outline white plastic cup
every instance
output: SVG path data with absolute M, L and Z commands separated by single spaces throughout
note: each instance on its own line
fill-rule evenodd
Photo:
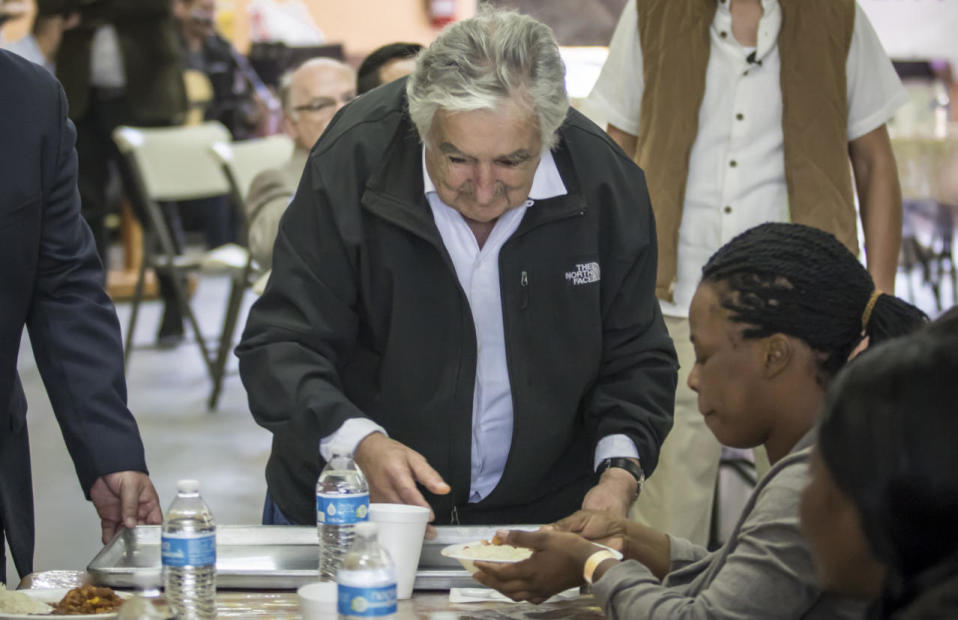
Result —
M 298 588 L 297 593 L 301 612 L 304 620 L 334 620 L 338 619 L 337 596 L 337 582 L 318 582 L 306 584 Z
M 369 520 L 378 524 L 378 542 L 390 555 L 395 566 L 397 579 L 397 599 L 407 599 L 411 598 L 429 514 L 429 509 L 420 506 L 382 503 L 371 503 L 369 507 Z

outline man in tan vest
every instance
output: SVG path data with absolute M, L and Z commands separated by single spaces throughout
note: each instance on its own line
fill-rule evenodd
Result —
M 629 0 L 611 41 L 609 57 L 589 101 L 608 123 L 608 133 L 645 171 L 656 219 L 659 250 L 657 293 L 681 363 L 673 429 L 664 445 L 659 467 L 644 488 L 633 514 L 638 520 L 701 544 L 707 541 L 720 448 L 704 423 L 686 379 L 696 360 L 688 329 L 688 307 L 705 262 L 721 245 L 748 228 L 766 221 L 792 221 L 823 228 L 857 252 L 856 216 L 851 174 L 854 170 L 869 270 L 880 290 L 893 291 L 901 231 L 901 195 L 885 123 L 907 96 L 865 15 L 853 0 Z

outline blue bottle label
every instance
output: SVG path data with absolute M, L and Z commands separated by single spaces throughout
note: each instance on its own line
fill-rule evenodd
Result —
M 397 609 L 397 595 L 395 583 L 383 586 L 357 587 L 339 584 L 338 589 L 338 610 L 341 615 L 356 617 L 380 617 L 395 614 Z
M 162 565 L 173 567 L 198 566 L 205 566 L 216 565 L 216 541 L 215 534 L 211 534 L 198 536 L 186 534 L 168 534 L 164 533 L 161 538 L 161 549 Z
M 368 520 L 368 511 L 369 497 L 368 493 L 346 495 L 334 494 L 316 494 L 317 524 L 348 525 Z

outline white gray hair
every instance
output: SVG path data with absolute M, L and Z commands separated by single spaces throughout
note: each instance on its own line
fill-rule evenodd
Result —
M 560 55 L 558 45 L 550 28 L 530 17 L 511 11 L 501 11 L 482 5 L 475 17 L 455 23 L 443 30 L 431 45 L 418 56 L 415 70 L 408 79 L 406 89 L 410 116 L 423 142 L 427 141 L 435 114 L 440 109 L 455 112 L 496 109 L 504 100 L 510 99 L 524 106 L 537 116 L 543 147 L 552 148 L 558 139 L 556 133 L 568 113 L 569 101 L 565 86 L 565 68 Z

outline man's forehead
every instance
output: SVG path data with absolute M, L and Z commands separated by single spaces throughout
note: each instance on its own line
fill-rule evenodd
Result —
M 353 89 L 355 85 L 352 73 L 347 67 L 327 66 L 320 66 L 305 69 L 295 76 L 292 85 L 292 89 L 295 94 L 305 97 L 338 96 Z

